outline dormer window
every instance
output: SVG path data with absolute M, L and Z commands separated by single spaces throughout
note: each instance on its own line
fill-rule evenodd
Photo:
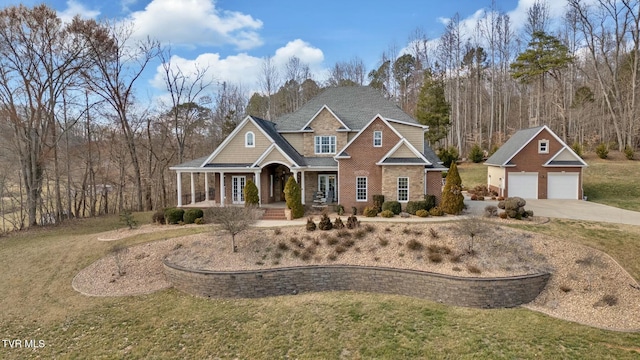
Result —
M 373 134 L 373 146 L 376 147 L 381 147 L 382 145 L 382 131 L 374 131 Z
M 250 131 L 245 134 L 245 147 L 255 147 L 255 137 L 253 132 Z
M 539 140 L 538 145 L 538 153 L 541 154 L 548 154 L 549 152 L 549 140 L 543 139 L 544 140 Z

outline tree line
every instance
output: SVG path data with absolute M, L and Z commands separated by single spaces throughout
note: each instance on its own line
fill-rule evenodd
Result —
M 273 58 L 264 58 L 257 81 L 261 89 L 248 96 L 239 84 L 213 83 L 209 67 L 182 69 L 172 62 L 171 50 L 152 38 L 134 39 L 132 25 L 108 20 L 98 22 L 77 17 L 65 24 L 48 6 L 9 6 L 0 11 L 0 124 L 1 145 L 0 202 L 3 230 L 127 210 L 151 210 L 176 204 L 176 177 L 167 170 L 170 166 L 209 154 L 247 114 L 273 120 L 300 107 L 328 86 L 371 86 L 431 129 L 426 136 L 434 149 L 452 148 L 464 156 L 473 147 L 491 153 L 517 129 L 546 124 L 570 144 L 590 149 L 601 143 L 620 150 L 639 148 L 640 126 L 637 114 L 638 56 L 640 44 L 640 13 L 638 0 L 568 0 L 566 14 L 559 22 L 551 19 L 547 3 L 537 0 L 528 10 L 524 29 L 517 30 L 509 16 L 498 9 L 494 3 L 471 28 L 455 14 L 448 20 L 439 39 L 429 39 L 420 29 L 411 33 L 403 47 L 393 44 L 382 52 L 376 68 L 367 70 L 360 57 L 338 62 L 329 69 L 325 80 L 315 79 L 307 64 L 293 56 L 282 66 L 276 65 Z M 155 60 L 162 62 L 162 77 L 168 94 L 160 102 L 140 99 L 139 78 Z

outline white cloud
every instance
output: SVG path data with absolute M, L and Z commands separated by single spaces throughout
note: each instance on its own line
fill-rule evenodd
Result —
M 58 12 L 58 16 L 62 19 L 63 22 L 69 22 L 77 15 L 85 19 L 95 19 L 100 15 L 100 11 L 96 10 L 91 10 L 87 8 L 82 4 L 74 0 L 67 0 L 67 7 L 64 11 Z
M 249 93 L 259 91 L 258 80 L 262 70 L 263 58 L 241 53 L 221 58 L 218 53 L 204 53 L 191 60 L 175 55 L 171 58 L 172 65 L 180 68 L 186 74 L 193 73 L 196 67 L 203 68 L 207 67 L 209 76 L 216 82 L 227 82 L 239 85 Z M 324 54 L 321 50 L 297 38 L 276 50 L 273 56 L 274 64 L 281 70 L 290 57 L 296 56 L 304 63 L 308 64 L 315 77 L 327 71 L 323 68 Z M 162 64 L 156 68 L 156 73 L 150 84 L 158 90 L 165 90 Z
M 249 15 L 238 12 L 217 9 L 213 0 L 153 0 L 141 11 L 130 13 L 130 20 L 134 21 L 137 37 L 144 37 L 150 36 L 166 44 L 172 44 L 194 46 L 200 45 L 215 46 L 230 44 L 241 50 L 250 49 L 262 45 L 262 41 L 257 31 L 262 27 L 263 23 Z

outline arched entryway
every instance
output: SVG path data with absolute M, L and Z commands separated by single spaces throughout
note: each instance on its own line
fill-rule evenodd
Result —
M 265 204 L 281 202 L 285 201 L 284 192 L 285 185 L 288 179 L 292 174 L 290 168 L 283 164 L 277 163 L 272 163 L 262 167 L 262 182 L 263 186 L 262 190 L 262 203 Z

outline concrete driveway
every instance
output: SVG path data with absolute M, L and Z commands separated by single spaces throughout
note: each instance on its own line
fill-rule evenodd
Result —
M 533 210 L 535 216 L 543 216 L 553 218 L 559 218 L 616 223 L 635 225 L 640 225 L 640 212 L 631 211 L 587 201 L 575 200 L 550 200 L 528 199 L 524 209 Z M 481 215 L 486 205 L 497 205 L 497 201 L 471 201 L 468 197 L 464 197 L 469 213 Z

